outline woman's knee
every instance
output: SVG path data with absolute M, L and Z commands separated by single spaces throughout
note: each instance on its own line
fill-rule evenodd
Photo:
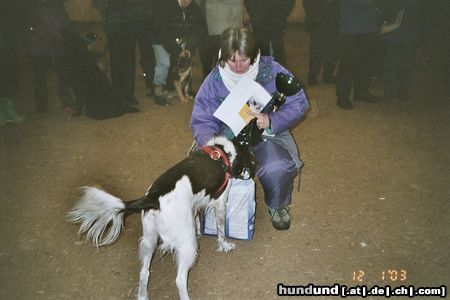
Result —
M 271 163 L 263 164 L 265 165 L 260 165 L 255 175 L 262 180 L 278 181 L 283 180 L 291 180 L 296 175 L 298 171 L 295 162 L 292 160 L 284 160 L 280 161 L 276 161 Z

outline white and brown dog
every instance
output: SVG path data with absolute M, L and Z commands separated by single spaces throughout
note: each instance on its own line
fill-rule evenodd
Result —
M 153 254 L 158 243 L 158 236 L 162 241 L 160 247 L 161 253 L 174 252 L 177 264 L 177 273 L 176 282 L 180 299 L 184 300 L 189 299 L 187 288 L 187 279 L 189 271 L 197 258 L 196 215 L 199 209 L 213 204 L 215 210 L 218 236 L 218 251 L 225 252 L 231 251 L 235 245 L 225 240 L 224 227 L 227 199 L 230 186 L 230 177 L 238 177 L 245 168 L 252 176 L 256 168 L 256 162 L 250 149 L 230 141 L 223 137 L 215 137 L 203 148 L 194 152 L 188 157 L 162 174 L 150 187 L 144 196 L 133 201 L 125 202 L 95 187 L 84 187 L 82 196 L 72 211 L 68 213 L 68 221 L 74 223 L 81 223 L 79 234 L 87 233 L 87 239 L 92 241 L 97 247 L 113 243 L 118 237 L 123 225 L 123 219 L 125 215 L 136 212 L 141 212 L 143 235 L 140 241 L 140 256 L 141 266 L 138 299 L 143 300 L 149 299 L 147 290 L 149 275 L 149 269 Z

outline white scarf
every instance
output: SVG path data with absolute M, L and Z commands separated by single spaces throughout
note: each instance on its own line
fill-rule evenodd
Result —
M 231 69 L 226 61 L 224 67 L 219 66 L 219 72 L 222 78 L 224 84 L 227 89 L 231 92 L 231 91 L 237 84 L 241 79 L 245 77 L 250 78 L 253 80 L 255 80 L 257 76 L 259 67 L 260 54 L 258 53 L 254 63 L 250 66 L 248 71 L 242 74 L 237 74 L 231 70 Z M 219 59 L 221 54 L 219 49 Z

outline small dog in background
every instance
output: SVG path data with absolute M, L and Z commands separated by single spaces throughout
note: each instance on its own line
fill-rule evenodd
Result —
M 107 46 L 104 51 L 101 51 L 97 48 L 99 48 L 99 43 L 100 43 L 102 39 L 97 33 L 91 32 L 89 32 L 84 35 L 84 39 L 86 43 L 86 46 L 88 50 L 91 54 L 95 60 L 100 69 L 101 69 L 104 73 L 107 67 L 107 57 L 106 53 L 108 49 L 107 50 Z
M 194 98 L 191 94 L 192 86 L 192 62 L 191 53 L 187 50 L 185 50 L 185 44 L 183 40 L 177 37 L 176 41 L 183 49 L 182 53 L 178 57 L 174 57 L 172 61 L 172 69 L 174 84 L 177 94 L 182 103 L 186 103 Z

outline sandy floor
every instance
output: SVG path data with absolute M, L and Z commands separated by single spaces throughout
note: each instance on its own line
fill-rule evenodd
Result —
M 356 103 L 352 111 L 341 110 L 335 104 L 335 86 L 322 84 L 307 89 L 312 108 L 305 120 L 292 131 L 305 161 L 300 192 L 293 192 L 292 227 L 288 232 L 278 232 L 272 228 L 262 200 L 261 188 L 257 190 L 257 213 L 255 238 L 251 241 L 236 241 L 237 249 L 229 254 L 216 253 L 214 237 L 205 237 L 201 240 L 198 262 L 190 272 L 189 289 L 192 299 L 275 299 L 277 285 L 342 284 L 439 286 L 450 283 L 449 232 L 450 109 L 444 82 L 438 81 L 429 68 L 415 71 L 411 102 Z M 60 108 L 52 86 L 51 112 L 47 115 L 35 115 L 31 94 L 29 73 L 25 73 L 21 81 L 21 88 L 16 107 L 28 117 L 23 124 L 0 127 L 0 198 L 1 204 L 0 299 L 94 299 L 133 299 L 136 292 L 139 268 L 137 249 L 141 228 L 139 215 L 130 216 L 121 237 L 114 245 L 98 250 L 77 238 L 78 227 L 65 222 L 65 213 L 74 205 L 78 186 L 100 184 L 113 194 L 128 200 L 141 196 L 160 173 L 183 158 L 192 140 L 189 124 L 192 102 L 184 105 L 175 99 L 171 108 L 161 108 L 146 96 L 142 80 L 137 81 L 136 96 L 140 101 L 141 112 L 103 121 L 97 121 L 82 117 L 69 120 Z M 156 255 L 153 262 L 149 292 L 153 299 L 176 299 L 175 266 L 171 255 L 161 258 Z M 289 28 L 287 56 L 290 69 L 302 79 L 306 79 L 308 40 L 302 28 Z M 381 276 L 389 270 L 394 270 L 407 276 Z M 381 93 L 381 85 L 375 81 L 374 92 Z M 198 63 L 195 67 L 196 86 L 199 79 Z M 358 276 L 363 281 L 352 281 L 355 271 Z

